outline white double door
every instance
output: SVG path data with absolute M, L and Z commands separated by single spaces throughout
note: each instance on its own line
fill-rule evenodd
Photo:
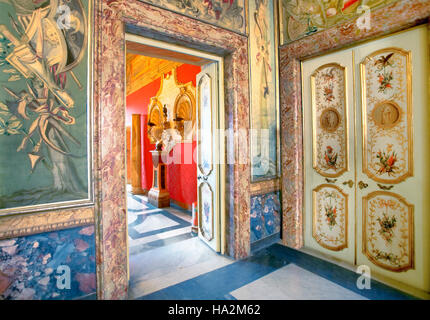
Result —
M 426 26 L 416 28 L 358 46 L 302 62 L 304 137 L 305 196 L 304 203 L 304 246 L 352 264 L 369 266 L 372 272 L 426 291 L 430 291 L 430 210 L 429 140 L 428 81 L 429 61 L 427 31 Z

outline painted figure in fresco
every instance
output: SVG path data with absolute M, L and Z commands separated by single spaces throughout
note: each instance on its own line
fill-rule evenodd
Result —
M 393 114 L 391 105 L 387 105 L 389 104 L 385 105 L 383 110 L 382 113 L 382 119 L 381 124 L 384 125 L 390 125 L 394 123 L 393 116 L 394 118 L 394 114 Z
M 244 25 L 243 13 L 244 8 L 238 5 L 239 0 L 145 0 L 151 3 L 167 8 L 184 13 L 203 20 L 207 22 L 221 21 L 225 27 L 233 29 L 241 29 Z
M 339 117 L 338 113 L 336 112 L 332 109 L 327 109 L 322 113 L 321 118 L 321 124 L 322 128 L 326 130 L 331 132 L 334 131 L 338 128 L 340 120 Z
M 361 6 L 367 6 L 371 9 L 383 4 L 387 4 L 396 0 L 282 0 L 284 9 L 287 15 L 286 22 L 287 35 L 290 41 L 293 41 L 321 30 L 326 29 L 340 22 L 357 17 L 361 13 L 357 9 Z
M 0 0 L 0 3 L 7 3 L 14 6 L 15 12 L 18 14 L 28 15 L 33 13 L 36 9 L 44 8 L 50 5 L 50 0 Z
M 22 190 L 3 198 L 1 206 L 11 207 L 36 203 L 42 199 L 55 198 L 55 196 L 67 195 L 65 199 L 80 198 L 87 196 L 86 189 L 78 174 L 72 158 L 77 157 L 71 150 L 69 142 L 73 143 L 78 149 L 80 143 L 66 128 L 75 124 L 75 118 L 69 114 L 69 110 L 75 107 L 75 102 L 66 89 L 69 74 L 81 89 L 79 78 L 71 70 L 81 62 L 86 49 L 87 34 L 85 12 L 80 0 L 0 0 L 0 3 L 9 3 L 15 10 L 15 17 L 9 13 L 11 29 L 4 25 L 0 25 L 0 42 L 6 43 L 7 51 L 2 61 L 20 75 L 17 80 L 25 79 L 24 90 L 18 92 L 3 84 L 3 90 L 9 98 L 4 101 L 0 101 L 2 108 L 0 119 L 15 117 L 14 126 L 19 122 L 19 129 L 8 133 L 23 135 L 23 139 L 17 148 L 16 152 L 27 152 L 32 174 L 38 166 L 42 162 L 52 175 L 52 186 L 34 190 Z M 25 125 L 29 120 L 30 124 L 27 129 Z M 65 11 L 68 17 L 63 17 Z
M 394 103 L 389 101 L 378 105 L 373 109 L 372 115 L 374 122 L 381 127 L 385 129 L 392 128 L 400 119 L 400 112 L 398 108 Z
M 269 89 L 269 75 L 268 75 L 271 71 L 269 51 L 270 42 L 269 33 L 269 29 L 267 25 L 267 0 L 256 0 L 256 12 L 254 13 L 255 25 L 255 34 L 257 38 L 258 53 L 257 54 L 257 61 L 260 66 L 261 70 L 261 76 L 263 85 L 262 90 L 262 98 L 266 98 L 270 94 Z

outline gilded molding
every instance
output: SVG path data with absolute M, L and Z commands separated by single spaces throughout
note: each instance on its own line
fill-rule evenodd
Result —
M 362 93 L 362 107 L 363 147 L 362 153 L 363 171 L 367 176 L 377 182 L 395 184 L 402 182 L 409 177 L 413 176 L 413 163 L 412 84 L 411 52 L 398 48 L 391 47 L 376 51 L 366 57 L 360 65 Z M 395 60 L 391 73 L 385 72 L 385 66 L 392 67 L 391 60 Z M 387 89 L 392 89 L 391 94 L 396 91 L 396 95 L 384 94 Z M 394 159 L 391 165 L 385 162 L 390 156 Z M 380 83 L 378 92 L 375 87 L 375 82 Z M 379 71 L 374 65 L 382 65 Z M 378 75 L 380 80 L 376 80 Z M 387 54 L 384 58 L 383 54 Z
M 0 240 L 9 238 L 25 236 L 33 234 L 48 232 L 81 226 L 94 224 L 94 207 L 87 207 L 85 208 L 81 208 L 68 210 L 44 212 L 11 216 L 0 218 Z
M 313 167 L 321 176 L 333 178 L 341 176 L 344 172 L 348 171 L 349 166 L 348 161 L 349 156 L 348 135 L 348 127 L 349 119 L 347 101 L 347 85 L 346 68 L 336 63 L 330 63 L 318 67 L 311 75 L 312 113 L 313 149 Z
M 372 263 L 382 268 L 395 272 L 400 272 L 415 268 L 414 219 L 414 205 L 407 202 L 405 198 L 395 193 L 384 191 L 374 191 L 363 197 L 362 201 L 363 211 L 363 218 L 362 251 Z
M 251 184 L 251 188 L 250 195 L 253 196 L 265 194 L 272 192 L 275 192 L 280 190 L 280 180 L 281 179 L 277 178 L 275 179 L 257 182 Z

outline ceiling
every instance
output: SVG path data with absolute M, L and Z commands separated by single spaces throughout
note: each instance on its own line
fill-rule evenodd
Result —
M 132 93 L 149 84 L 158 78 L 160 78 L 162 74 L 168 73 L 173 69 L 183 64 L 179 62 L 170 61 L 162 59 L 127 53 L 126 57 L 127 87 L 127 95 Z
M 161 75 L 169 72 L 173 69 L 183 64 L 189 64 L 202 66 L 210 62 L 210 60 L 169 50 L 149 46 L 134 42 L 128 41 L 126 42 L 127 50 L 126 60 L 127 72 L 127 95 L 131 94 L 144 86 L 161 77 Z

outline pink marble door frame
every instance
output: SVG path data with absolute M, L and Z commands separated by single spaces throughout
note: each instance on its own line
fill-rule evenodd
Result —
M 283 244 L 295 248 L 301 248 L 303 244 L 303 218 L 302 213 L 304 192 L 303 159 L 303 141 L 301 87 L 301 60 L 334 50 L 414 26 L 423 22 L 428 21 L 430 13 L 430 0 L 401 0 L 371 13 L 371 29 L 367 31 L 358 29 L 354 20 L 293 42 L 280 48 L 280 79 L 281 135 L 281 152 L 282 174 L 281 182 L 283 215 L 282 232 Z
M 128 286 L 127 271 L 127 249 L 125 146 L 125 27 L 130 27 L 135 31 L 142 31 L 145 36 L 150 35 L 162 39 L 169 39 L 188 47 L 202 47 L 205 51 L 225 56 L 225 113 L 226 127 L 232 131 L 226 138 L 227 154 L 237 160 L 242 159 L 241 164 L 237 161 L 226 168 L 226 193 L 227 253 L 236 258 L 248 256 L 250 249 L 250 173 L 248 143 L 242 143 L 248 140 L 249 117 L 248 42 L 247 37 L 165 10 L 134 0 L 95 0 L 95 48 L 94 75 L 95 119 L 96 123 L 95 142 L 97 147 L 95 173 L 96 195 L 97 259 L 97 294 L 99 299 L 126 299 Z

